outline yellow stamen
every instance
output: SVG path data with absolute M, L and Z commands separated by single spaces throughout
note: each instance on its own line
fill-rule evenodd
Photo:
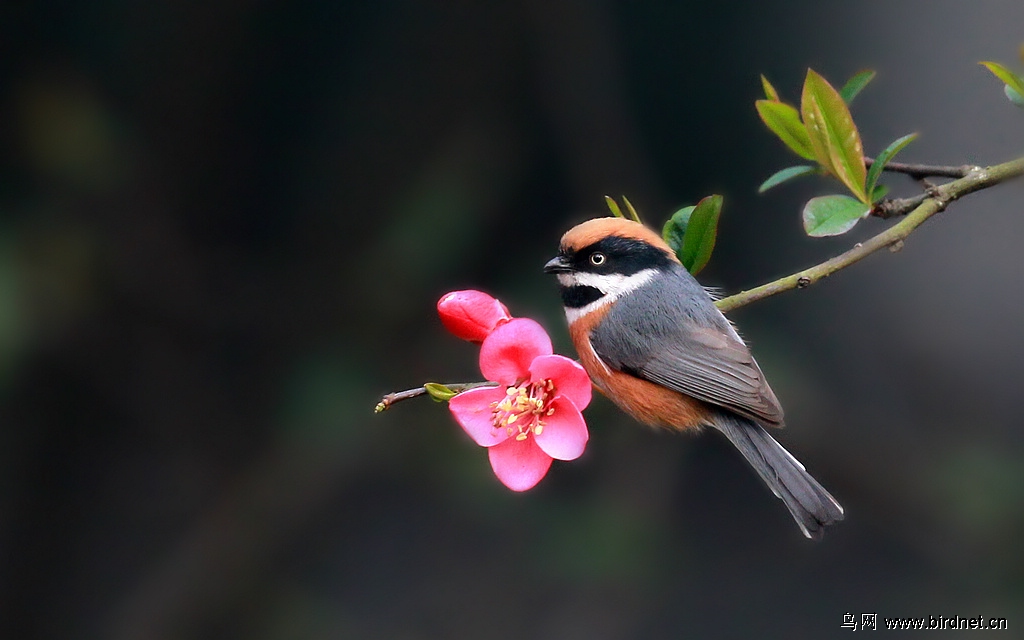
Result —
M 541 434 L 546 425 L 538 418 L 553 415 L 555 410 L 549 404 L 553 400 L 555 385 L 549 378 L 545 380 L 532 383 L 523 381 L 506 389 L 506 396 L 500 401 L 491 403 L 492 419 L 495 428 L 504 429 L 509 437 L 515 436 L 516 441 L 524 441 L 532 434 L 537 435 Z

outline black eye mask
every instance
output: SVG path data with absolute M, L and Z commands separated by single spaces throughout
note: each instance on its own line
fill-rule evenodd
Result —
M 640 240 L 613 236 L 609 236 L 574 253 L 570 259 L 576 270 L 594 273 L 631 275 L 646 269 L 655 268 L 666 268 L 673 264 L 670 258 L 660 249 Z M 597 266 L 590 261 L 590 256 L 597 251 L 605 255 L 605 261 Z

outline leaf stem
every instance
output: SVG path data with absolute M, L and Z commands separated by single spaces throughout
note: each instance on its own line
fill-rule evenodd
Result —
M 382 397 L 381 401 L 375 406 L 375 413 L 379 413 L 386 410 L 395 403 L 425 395 L 428 393 L 426 387 L 422 386 L 415 388 L 403 391 L 389 393 Z M 459 383 L 444 383 L 444 385 L 453 391 L 460 392 L 482 387 L 494 387 L 498 386 L 498 382 L 484 381 L 479 382 Z
M 972 167 L 960 178 L 934 188 L 924 198 L 905 218 L 882 232 L 839 255 L 817 265 L 717 301 L 716 304 L 721 311 L 728 312 L 764 298 L 797 288 L 804 288 L 853 264 L 882 248 L 889 247 L 893 252 L 901 249 L 904 241 L 916 228 L 934 215 L 942 211 L 951 203 L 970 193 L 985 189 L 1024 175 L 1024 157 L 1012 161 L 984 168 Z M 931 167 L 930 169 L 961 169 L 946 167 Z M 924 167 L 929 165 L 912 165 L 916 167 Z M 932 173 L 928 175 L 946 175 Z M 893 165 L 889 163 L 887 170 Z

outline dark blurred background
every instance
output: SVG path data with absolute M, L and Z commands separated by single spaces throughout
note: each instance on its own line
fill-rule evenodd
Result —
M 1024 627 L 1024 438 L 1021 427 L 1024 327 L 1024 189 L 1010 185 L 971 196 L 920 229 L 899 254 L 882 253 L 808 290 L 778 296 L 733 313 L 787 410 L 789 428 L 779 437 L 844 504 L 849 518 L 819 545 L 804 540 L 784 509 L 721 438 L 672 436 L 641 428 L 600 398 L 586 411 L 592 438 L 583 459 L 555 465 L 537 490 L 515 495 L 496 482 L 485 458 L 438 404 L 418 399 L 373 416 L 379 395 L 432 380 L 476 380 L 476 348 L 445 333 L 435 315 L 435 300 L 450 289 L 481 288 L 548 327 L 561 353 L 572 354 L 554 283 L 539 270 L 569 225 L 604 211 L 603 194 L 627 194 L 652 225 L 710 192 L 726 195 L 718 249 L 701 280 L 732 292 L 820 261 L 885 226 L 873 219 L 839 240 L 808 240 L 798 224 L 801 203 L 836 186 L 812 179 L 757 197 L 758 182 L 793 160 L 753 111 L 762 71 L 791 102 L 809 65 L 838 84 L 863 67 L 880 73 L 853 106 L 869 154 L 911 130 L 923 134 L 900 158 L 929 163 L 999 163 L 1024 149 L 1022 119 L 978 60 L 1018 64 L 1024 9 L 1020 2 L 621 2 L 570 0 L 385 2 L 69 2 L 0 4 L 0 636 L 7 638 L 818 638 L 841 634 L 842 614 L 999 616 Z M 915 192 L 911 180 L 887 177 L 898 195 Z

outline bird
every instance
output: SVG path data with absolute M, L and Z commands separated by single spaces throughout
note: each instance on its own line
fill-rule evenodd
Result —
M 569 230 L 561 239 L 558 254 L 544 265 L 545 273 L 556 275 L 571 337 L 580 360 L 596 388 L 639 422 L 680 432 L 694 432 L 709 427 L 722 433 L 739 451 L 772 492 L 782 501 L 806 537 L 819 540 L 826 528 L 843 520 L 844 509 L 766 429 L 784 427 L 784 411 L 743 339 L 716 306 L 712 297 L 678 260 L 675 253 L 658 234 L 636 221 L 617 217 L 591 218 Z

